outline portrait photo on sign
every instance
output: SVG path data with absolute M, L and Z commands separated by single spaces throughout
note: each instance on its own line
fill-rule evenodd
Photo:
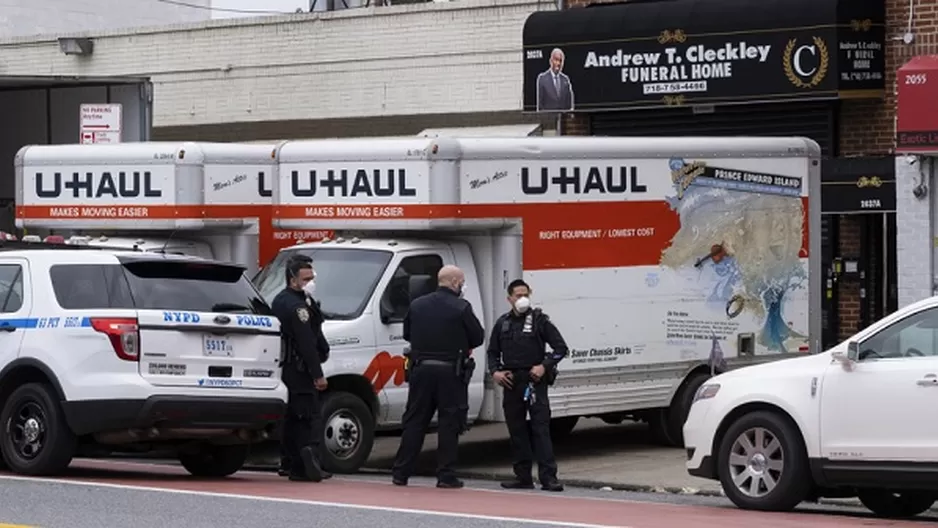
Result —
M 547 70 L 538 75 L 536 86 L 537 112 L 555 112 L 572 111 L 574 107 L 574 94 L 570 78 L 563 71 L 565 56 L 564 52 L 559 48 L 553 48 L 550 52 Z

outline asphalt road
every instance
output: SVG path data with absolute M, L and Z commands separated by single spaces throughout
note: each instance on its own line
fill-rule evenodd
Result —
M 920 521 L 888 521 L 875 519 L 858 509 L 811 505 L 791 514 L 770 514 L 737 510 L 722 498 L 571 489 L 561 495 L 544 492 L 508 492 L 499 489 L 495 483 L 471 481 L 464 490 L 438 490 L 431 479 L 414 479 L 407 488 L 391 486 L 384 477 L 338 477 L 323 483 L 292 483 L 268 473 L 242 472 L 228 479 L 193 479 L 176 466 L 116 461 L 76 461 L 66 477 L 41 479 L 0 474 L 0 528 L 16 525 L 46 528 L 165 528 L 170 525 L 191 528 L 282 526 L 350 527 L 371 525 L 386 528 L 412 528 L 421 525 L 431 528 L 480 528 L 484 527 L 529 528 L 537 526 L 619 528 L 729 528 L 758 526 L 762 528 L 845 528 L 865 526 L 916 527 L 937 525 L 938 519 L 925 517 Z

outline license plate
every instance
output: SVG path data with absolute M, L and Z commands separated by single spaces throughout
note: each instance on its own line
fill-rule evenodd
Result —
M 228 338 L 207 335 L 203 337 L 203 351 L 205 356 L 211 356 L 230 357 L 234 356 L 234 349 Z

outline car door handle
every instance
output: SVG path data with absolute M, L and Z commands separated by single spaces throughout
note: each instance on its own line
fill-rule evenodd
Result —
M 927 374 L 924 378 L 917 381 L 917 385 L 922 386 L 938 386 L 938 377 L 934 374 Z
M 10 325 L 0 325 L 0 331 L 11 332 L 12 332 L 16 331 L 17 327 Z

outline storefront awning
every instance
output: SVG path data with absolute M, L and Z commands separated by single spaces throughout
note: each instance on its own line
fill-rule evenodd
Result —
M 938 78 L 938 55 L 917 56 L 899 68 L 897 76 L 897 94 L 896 151 L 906 153 L 938 153 Z
M 593 111 L 693 104 L 732 104 L 803 99 L 832 99 L 848 97 L 882 97 L 884 92 L 885 9 L 883 0 L 640 0 L 617 4 L 603 4 L 560 11 L 542 11 L 531 14 L 524 25 L 524 110 L 529 111 Z M 556 83 L 549 67 L 554 49 L 563 52 L 562 75 Z

